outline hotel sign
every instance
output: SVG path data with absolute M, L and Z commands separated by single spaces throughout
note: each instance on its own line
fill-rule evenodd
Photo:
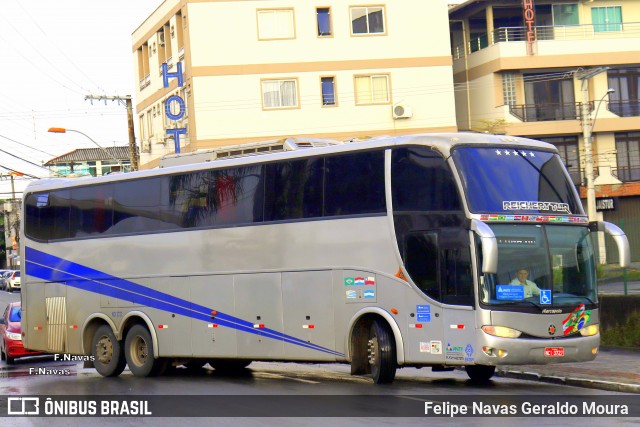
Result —
M 536 40 L 535 25 L 535 11 L 534 0 L 523 0 L 523 14 L 525 26 L 525 37 L 528 55 L 535 55 Z
M 179 121 L 184 117 L 186 109 L 184 100 L 179 95 L 172 95 L 165 100 L 165 114 L 168 119 L 175 121 Z M 169 72 L 168 69 L 167 63 L 162 63 L 163 86 L 168 89 L 169 86 L 169 78 L 178 78 L 178 87 L 183 87 L 184 83 L 182 69 L 182 62 L 176 63 L 177 69 L 175 72 Z M 173 137 L 175 144 L 175 153 L 180 153 L 180 135 L 186 135 L 186 128 L 167 128 L 166 131 L 167 136 Z M 179 110 L 176 114 L 172 112 L 171 106 L 174 102 L 178 104 Z

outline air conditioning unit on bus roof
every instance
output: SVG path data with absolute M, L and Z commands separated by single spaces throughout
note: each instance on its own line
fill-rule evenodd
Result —
M 410 106 L 403 102 L 399 102 L 393 105 L 392 110 L 393 119 L 397 120 L 398 119 L 404 119 L 411 118 L 413 114 L 411 106 Z

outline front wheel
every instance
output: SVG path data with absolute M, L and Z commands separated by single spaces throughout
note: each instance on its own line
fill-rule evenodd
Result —
M 130 370 L 134 376 L 141 377 L 153 376 L 161 374 L 166 365 L 167 360 L 161 359 L 154 359 L 154 350 L 151 335 L 145 326 L 137 324 L 128 331 L 125 342 L 125 357 Z
M 369 333 L 369 339 L 367 343 L 367 355 L 373 380 L 377 384 L 385 384 L 392 383 L 395 377 L 397 365 L 396 357 L 395 344 L 392 333 L 387 323 L 377 319 L 372 322 Z
M 106 377 L 114 377 L 120 375 L 126 366 L 126 361 L 121 346 L 121 342 L 117 340 L 110 326 L 106 325 L 102 325 L 97 330 L 93 338 L 91 352 L 94 367 L 99 374 Z
M 472 381 L 483 382 L 487 382 L 491 378 L 492 378 L 495 372 L 495 366 L 481 365 L 469 365 L 465 367 L 467 374 Z

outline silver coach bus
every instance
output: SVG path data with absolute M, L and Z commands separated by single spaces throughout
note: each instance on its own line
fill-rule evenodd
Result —
M 288 139 L 280 152 L 243 156 L 241 150 L 227 151 L 228 157 L 208 162 L 92 178 L 42 180 L 27 187 L 24 198 L 22 241 L 22 293 L 24 345 L 30 349 L 90 357 L 100 375 L 117 377 L 127 365 L 135 376 L 159 375 L 170 364 L 229 370 L 242 369 L 253 361 L 348 362 L 353 375 L 370 375 L 376 384 L 393 382 L 397 367 L 431 367 L 435 371 L 464 366 L 471 379 L 488 380 L 498 365 L 535 364 L 588 361 L 596 357 L 600 341 L 594 231 L 607 231 L 617 240 L 621 265 L 629 264 L 628 239 L 614 224 L 588 222 L 575 189 L 553 145 L 523 138 L 462 133 L 399 136 L 305 148 Z

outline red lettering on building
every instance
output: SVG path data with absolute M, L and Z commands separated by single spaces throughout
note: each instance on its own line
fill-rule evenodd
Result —
M 527 43 L 527 52 L 530 56 L 535 54 L 535 49 L 534 49 L 536 40 L 535 27 L 535 13 L 534 4 L 533 0 L 523 0 L 523 13 L 525 24 L 525 36 Z

